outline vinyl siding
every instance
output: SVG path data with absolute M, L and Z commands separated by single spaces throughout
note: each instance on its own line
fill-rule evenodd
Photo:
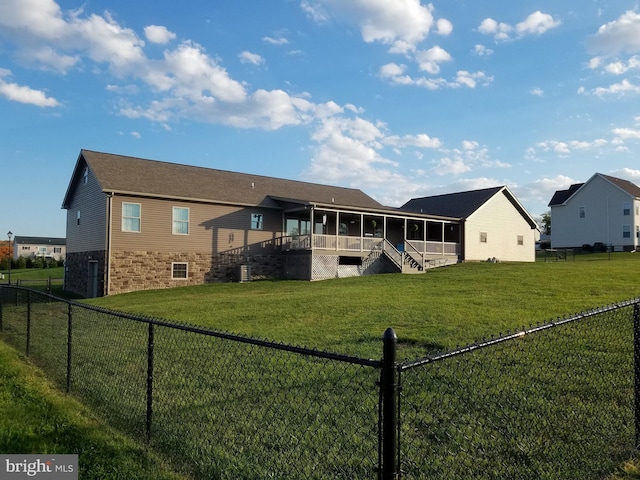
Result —
M 535 261 L 535 231 L 515 207 L 503 193 L 498 193 L 471 215 L 465 223 L 465 261 L 483 261 L 494 257 L 501 261 L 521 261 L 530 262 Z M 487 243 L 480 242 L 481 232 L 486 233 Z M 523 244 L 518 246 L 518 236 L 522 236 Z
M 183 252 L 202 253 L 220 253 L 273 240 L 281 236 L 282 224 L 282 216 L 280 211 L 271 209 L 240 207 L 160 199 L 153 199 L 118 195 L 113 198 L 112 207 L 113 230 L 112 235 L 112 249 L 122 251 Z M 141 232 L 122 232 L 122 203 L 139 203 L 141 207 Z M 189 233 L 185 235 L 172 233 L 173 207 L 189 208 Z M 252 213 L 264 214 L 264 223 L 263 230 L 251 230 L 251 217 Z
M 639 218 L 635 215 L 634 200 L 630 195 L 601 177 L 595 176 L 562 205 L 552 206 L 551 211 L 552 217 L 551 244 L 553 248 L 562 248 L 579 247 L 584 244 L 593 245 L 596 241 L 617 246 L 626 245 L 637 245 L 634 230 Z M 632 233 L 630 238 L 623 238 L 623 225 L 630 225 Z M 627 201 L 633 206 L 630 215 L 623 215 L 623 205 Z M 580 206 L 585 208 L 585 218 L 580 218 L 579 214 Z
M 79 174 L 73 180 L 72 188 L 74 193 L 67 209 L 66 244 L 67 253 L 72 253 L 88 251 L 98 251 L 106 249 L 107 203 L 107 195 L 103 193 L 93 173 L 89 169 L 86 185 L 83 179 L 84 167 L 79 169 Z M 80 226 L 77 223 L 77 211 L 81 212 Z

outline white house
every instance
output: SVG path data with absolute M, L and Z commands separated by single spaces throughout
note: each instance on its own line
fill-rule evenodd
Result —
M 638 249 L 640 244 L 640 187 L 629 181 L 602 174 L 596 173 L 587 182 L 571 185 L 569 189 L 556 191 L 549 204 L 551 215 L 551 247 L 556 248 L 571 248 L 600 243 L 613 246 L 614 250 L 627 251 Z
M 535 262 L 535 242 L 539 235 L 539 228 L 535 220 L 520 203 L 512 192 L 505 185 L 492 188 L 419 198 L 413 198 L 400 209 L 434 215 L 457 217 L 461 219 L 463 261 L 484 261 L 490 258 L 504 261 Z
M 64 260 L 66 252 L 66 238 L 61 238 L 22 236 L 15 236 L 13 242 L 12 252 L 14 260 L 20 257 L 31 258 L 43 257 L 45 259 Z

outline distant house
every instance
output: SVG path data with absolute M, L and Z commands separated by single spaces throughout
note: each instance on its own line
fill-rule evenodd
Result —
M 13 242 L 14 243 L 12 252 L 14 260 L 22 257 L 34 259 L 39 257 L 47 259 L 52 259 L 57 261 L 64 260 L 66 252 L 66 238 L 61 238 L 22 236 L 15 236 Z
M 359 190 L 169 163 L 85 150 L 81 149 L 62 204 L 67 211 L 67 244 L 65 283 L 68 290 L 90 297 L 147 289 L 200 284 L 210 282 L 272 277 L 312 280 L 390 272 L 422 272 L 430 266 L 458 263 L 461 253 L 461 225 L 458 217 L 404 211 L 384 206 Z
M 537 223 L 505 185 L 491 188 L 434 196 L 414 198 L 401 207 L 401 210 L 460 218 L 462 229 L 462 261 L 482 261 L 495 258 L 501 261 L 510 261 L 531 262 L 535 261 L 535 243 L 540 234 Z
M 587 182 L 570 185 L 569 189 L 556 191 L 549 203 L 551 214 L 551 248 L 570 248 L 598 244 L 610 245 L 616 250 L 628 251 L 638 249 L 640 242 L 640 187 L 629 181 L 596 172 Z

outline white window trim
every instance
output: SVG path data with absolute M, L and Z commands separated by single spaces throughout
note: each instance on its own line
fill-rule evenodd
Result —
M 187 262 L 172 262 L 171 265 L 171 279 L 174 280 L 184 280 L 182 281 L 188 280 L 189 276 L 189 263 Z M 184 277 L 175 277 L 174 274 L 175 270 L 174 270 L 176 265 L 185 265 L 186 267 L 186 276 Z
M 186 236 L 190 234 L 190 207 L 182 207 L 172 206 L 172 235 L 179 235 Z M 175 209 L 187 210 L 187 218 L 186 222 L 187 226 L 187 232 L 185 233 L 176 232 L 175 227 L 176 220 L 175 217 Z M 182 223 L 186 221 L 181 220 L 177 221 Z
M 121 232 L 132 233 L 141 233 L 142 227 L 142 208 L 140 203 L 132 202 L 122 202 L 121 228 Z M 125 217 L 124 212 L 125 210 L 124 205 L 139 205 L 139 217 Z M 139 221 L 139 230 L 125 230 L 125 225 L 124 218 L 137 218 Z
M 253 230 L 264 230 L 264 214 L 260 213 L 251 213 L 250 225 L 250 229 Z M 256 219 L 256 225 L 254 228 L 254 219 Z M 259 217 L 259 220 L 256 218 Z

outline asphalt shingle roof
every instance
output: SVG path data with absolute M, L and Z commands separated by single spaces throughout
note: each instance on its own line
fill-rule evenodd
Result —
M 385 208 L 378 202 L 358 189 L 347 188 L 213 169 L 92 151 L 83 149 L 80 154 L 96 177 L 104 192 L 127 193 L 138 195 L 253 206 L 278 207 L 277 198 L 290 199 L 300 203 L 330 204 L 375 209 Z M 68 191 L 62 206 L 67 206 L 72 192 Z M 80 174 L 77 166 L 76 175 Z
M 418 212 L 433 215 L 446 216 L 460 218 L 467 218 L 504 187 L 500 186 L 485 189 L 431 196 L 412 199 L 402 206 L 401 210 Z

